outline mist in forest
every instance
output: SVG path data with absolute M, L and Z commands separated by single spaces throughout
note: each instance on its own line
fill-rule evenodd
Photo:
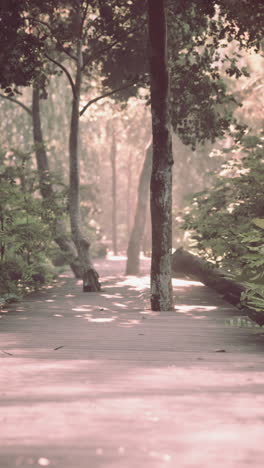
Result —
M 151 118 L 149 106 L 144 99 L 135 97 L 129 99 L 125 108 L 110 98 L 93 105 L 81 119 L 79 140 L 80 162 L 81 206 L 82 216 L 87 232 L 92 239 L 94 254 L 103 254 L 108 250 L 115 254 L 126 254 L 129 238 L 133 227 L 138 196 L 138 185 L 146 154 L 146 148 L 151 138 Z M 174 247 L 188 243 L 188 238 L 178 229 L 182 211 L 188 206 L 190 195 L 210 186 L 212 172 L 219 170 L 224 161 L 233 155 L 220 151 L 231 146 L 231 138 L 227 137 L 212 142 L 208 141 L 193 148 L 189 145 L 184 144 L 179 136 L 173 133 L 174 181 L 173 185 Z M 70 119 L 71 91 L 66 78 L 62 75 L 51 79 L 47 89 L 47 99 L 41 99 L 41 117 L 45 144 L 53 178 L 59 191 L 68 184 L 69 174 L 67 135 L 69 131 Z M 226 84 L 232 92 L 239 94 L 244 106 L 234 110 L 240 121 L 253 127 L 255 131 L 260 130 L 262 122 L 263 90 L 261 86 L 252 89 L 252 83 L 258 81 L 261 76 L 261 59 L 258 55 L 244 52 L 241 61 L 241 65 L 247 65 L 251 73 L 250 77 L 242 79 L 243 85 L 230 77 Z M 0 111 L 6 118 L 1 120 L 1 144 L 2 152 L 33 153 L 32 127 L 30 117 L 23 108 L 5 99 L 0 99 Z M 151 232 L 149 206 L 148 200 L 145 218 L 145 229 L 141 248 L 147 256 L 151 250 Z M 30 108 L 31 104 L 31 89 L 25 88 L 20 101 Z M 142 193 L 143 197 L 149 198 L 149 180 L 146 180 Z M 37 170 L 34 156 L 28 163 L 27 170 Z

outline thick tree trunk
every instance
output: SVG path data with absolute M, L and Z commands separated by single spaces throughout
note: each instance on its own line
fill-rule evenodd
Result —
M 134 223 L 131 233 L 128 245 L 127 254 L 126 275 L 135 275 L 139 274 L 139 268 L 140 262 L 139 258 L 144 234 L 144 230 L 146 221 L 147 206 L 149 198 L 149 187 L 152 164 L 152 142 L 146 147 L 146 154 L 145 159 L 140 177 L 138 188 L 138 197 L 135 216 Z
M 172 272 L 175 277 L 183 274 L 190 275 L 195 277 L 204 284 L 220 293 L 226 301 L 242 309 L 242 312 L 246 314 L 260 325 L 264 325 L 264 314 L 253 310 L 249 308 L 240 306 L 240 297 L 242 292 L 245 292 L 246 288 L 241 284 L 228 278 L 226 272 L 217 268 L 211 263 L 201 258 L 186 251 L 182 248 L 178 248 L 172 256 Z
M 112 246 L 114 255 L 118 255 L 117 244 L 117 196 L 116 198 L 117 187 L 116 178 L 117 180 L 116 167 L 116 138 L 114 128 L 112 128 L 112 140 L 110 156 L 112 175 Z
M 36 81 L 33 83 L 32 106 L 32 113 L 33 135 L 36 159 L 38 171 L 41 194 L 44 200 L 52 200 L 54 194 L 52 184 L 50 178 L 50 174 L 49 165 L 42 132 L 40 112 L 40 92 L 38 83 Z M 80 263 L 78 259 L 76 250 L 72 241 L 67 238 L 66 226 L 62 219 L 57 219 L 55 226 L 55 236 L 54 240 L 60 248 L 65 259 L 70 266 L 76 278 L 82 278 L 82 272 Z
M 77 66 L 75 82 L 75 92 L 73 96 L 70 131 L 69 146 L 70 168 L 69 204 L 70 219 L 72 238 L 77 250 L 82 270 L 83 284 L 83 291 L 87 292 L 98 291 L 100 290 L 100 284 L 98 280 L 99 276 L 93 267 L 90 255 L 90 244 L 88 240 L 84 238 L 81 228 L 80 195 L 80 185 L 79 162 L 78 148 L 79 126 L 79 108 L 81 87 L 82 67 L 82 45 L 79 39 L 77 46 Z
M 153 160 L 150 191 L 151 205 L 152 233 L 151 289 L 151 309 L 164 311 L 173 309 L 173 303 L 171 277 L 172 208 L 172 167 L 173 163 L 169 111 L 169 80 L 167 60 L 167 42 L 165 4 L 165 0 L 148 0 L 149 22 L 150 62 L 151 96 L 152 127 L 153 141 Z

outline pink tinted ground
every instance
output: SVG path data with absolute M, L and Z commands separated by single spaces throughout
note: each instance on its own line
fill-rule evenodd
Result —
M 149 259 L 142 259 L 142 277 L 122 277 L 126 261 L 120 257 L 96 262 L 103 284 L 102 293 L 82 293 L 80 283 L 68 274 L 61 275 L 56 284 L 1 313 L 0 326 L 0 468 L 47 466 L 61 468 L 212 468 L 264 467 L 264 384 L 263 361 L 264 341 L 261 329 L 247 326 L 239 327 L 238 312 L 209 289 L 194 281 L 174 280 L 176 310 L 164 313 L 150 312 L 149 307 L 148 277 Z

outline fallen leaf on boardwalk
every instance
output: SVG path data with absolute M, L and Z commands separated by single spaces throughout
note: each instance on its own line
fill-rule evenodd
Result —
M 13 356 L 13 354 L 5 351 L 3 350 L 1 350 L 1 352 L 7 355 L 12 356 Z
M 139 333 L 139 335 L 145 335 L 143 333 Z
M 58 350 L 64 347 L 65 346 L 59 346 L 55 348 L 54 349 L 54 350 Z
M 215 349 L 214 352 L 223 353 L 227 351 L 224 349 Z

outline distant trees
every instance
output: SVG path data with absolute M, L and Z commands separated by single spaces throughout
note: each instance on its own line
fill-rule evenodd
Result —
M 151 140 L 145 150 L 146 153 L 142 169 L 140 174 L 137 195 L 137 201 L 135 215 L 132 229 L 129 238 L 127 253 L 126 275 L 138 275 L 139 273 L 140 253 L 142 246 L 146 221 L 149 198 L 149 189 L 152 166 L 152 155 L 153 149 Z
M 78 149 L 79 129 L 79 120 L 90 105 L 105 96 L 110 95 L 120 89 L 128 88 L 134 83 L 134 79 L 129 79 L 116 90 L 108 90 L 97 97 L 90 99 L 80 111 L 80 99 L 86 69 L 92 74 L 97 68 L 97 63 L 100 56 L 108 51 L 122 40 L 130 36 L 126 25 L 129 17 L 122 9 L 118 10 L 118 15 L 114 15 L 114 10 L 101 7 L 90 2 L 81 0 L 70 2 L 66 6 L 60 1 L 45 6 L 36 0 L 30 6 L 26 4 L 20 7 L 12 6 L 17 17 L 17 26 L 14 31 L 17 39 L 15 44 L 18 48 L 20 44 L 20 31 L 26 36 L 26 40 L 32 45 L 37 37 L 37 46 L 38 68 L 48 61 L 55 65 L 66 74 L 70 84 L 73 96 L 69 139 L 69 164 L 70 170 L 69 193 L 69 209 L 72 237 L 76 247 L 83 274 L 83 290 L 88 291 L 95 291 L 100 289 L 97 272 L 93 269 L 90 254 L 90 243 L 83 233 L 81 225 L 79 155 Z M 33 70 L 28 69 L 28 74 L 21 84 L 26 84 L 37 72 L 33 66 Z M 1 13 L 6 24 L 8 24 L 10 11 L 7 6 Z M 71 61 L 74 69 L 73 74 L 65 62 Z M 10 83 L 19 84 L 14 76 L 10 76 Z M 113 25 L 109 26 L 109 16 Z M 6 83 L 4 80 L 2 85 L 6 87 Z M 28 34 L 28 30 L 34 33 Z
M 52 206 L 56 209 L 60 196 L 59 198 L 54 191 L 53 183 L 43 135 L 40 108 L 40 96 L 42 92 L 39 80 L 35 78 L 32 88 L 32 104 L 30 107 L 25 105 L 20 100 L 8 95 L 0 95 L 0 97 L 4 98 L 15 104 L 20 106 L 23 110 L 27 112 L 31 118 L 32 124 L 33 146 L 36 158 L 36 162 L 38 173 L 39 189 L 43 199 L 43 207 L 45 210 L 45 206 Z M 77 256 L 77 252 L 72 242 L 68 237 L 66 227 L 61 213 L 61 217 L 56 217 L 55 225 L 53 230 L 54 240 L 60 248 L 64 258 L 69 264 L 76 277 L 81 278 L 82 276 L 82 270 Z M 59 211 L 59 206 L 57 208 Z
M 151 132 L 150 125 L 150 111 L 143 100 L 132 97 L 127 101 L 125 106 L 110 99 L 104 101 L 93 107 L 90 114 L 91 120 L 93 127 L 93 135 L 97 137 L 97 143 L 94 149 L 98 156 L 98 166 L 99 174 L 97 187 L 99 191 L 100 207 L 97 217 L 104 233 L 111 242 L 111 250 L 114 250 L 113 219 L 110 223 L 111 212 L 116 211 L 116 236 L 117 252 L 123 252 L 127 245 L 127 240 L 131 233 L 131 226 L 134 219 L 134 213 L 139 175 L 139 168 L 142 167 L 145 154 L 144 149 L 149 141 Z M 146 180 L 142 195 L 144 199 L 149 191 L 149 181 Z M 100 125 L 94 124 L 100 121 Z M 116 204 L 116 210 L 112 210 Z M 83 127 L 85 132 L 85 121 Z M 115 202 L 113 203 L 113 193 Z M 116 190 L 113 189 L 116 184 Z M 144 201 L 147 206 L 147 200 Z
M 57 16 L 55 12 L 57 6 L 62 10 L 63 6 L 59 1 L 55 4 L 44 5 L 36 1 L 29 6 L 24 4 L 24 11 L 13 5 L 10 10 L 5 10 L 3 16 L 8 23 L 9 15 L 14 9 L 18 23 L 15 46 L 19 47 L 21 34 L 26 37 L 27 42 L 32 45 L 38 38 L 38 49 L 35 56 L 39 57 L 39 66 L 28 70 L 28 75 L 22 84 L 26 84 L 37 72 L 40 76 L 39 68 L 44 72 L 44 64 L 47 60 L 59 67 L 66 75 L 71 86 L 73 97 L 69 140 L 70 172 L 69 197 L 69 211 L 71 223 L 72 238 L 76 247 L 84 281 L 84 290 L 99 290 L 98 273 L 93 270 L 89 253 L 89 243 L 84 237 L 81 230 L 79 174 L 78 140 L 79 120 L 79 104 L 80 100 L 83 60 L 83 50 L 82 43 L 84 31 L 84 24 L 86 19 L 88 4 L 84 9 L 81 1 L 68 5 L 69 10 L 64 10 L 65 16 Z M 40 127 L 38 103 L 39 99 L 37 95 L 39 91 L 35 84 L 33 93 L 34 137 L 36 141 L 36 152 L 42 183 L 42 193 L 45 197 L 52 190 L 50 185 L 43 181 L 47 180 L 48 174 L 47 160 L 44 146 Z M 75 75 L 73 79 L 71 73 L 63 63 L 64 58 L 60 56 L 64 55 L 76 64 Z M 20 84 L 14 74 L 10 79 L 10 83 Z M 65 40 L 70 41 L 70 45 L 64 46 Z M 30 30 L 35 34 L 29 34 L 25 32 Z M 12 93 L 12 89 L 7 89 L 8 93 Z
M 113 124 L 110 133 L 109 131 L 110 151 L 110 157 L 112 181 L 112 188 L 111 193 L 112 191 L 112 247 L 114 255 L 118 255 L 117 238 L 117 171 L 116 166 L 117 154 L 117 150 L 116 133 Z
M 98 274 L 93 270 L 90 255 L 90 241 L 83 233 L 80 206 L 79 134 L 80 118 L 92 104 L 96 104 L 102 97 L 117 96 L 124 102 L 142 87 L 148 89 L 151 81 L 151 102 L 153 116 L 162 110 L 157 108 L 158 94 L 156 87 L 161 84 L 163 89 L 164 114 L 160 121 L 154 119 L 153 131 L 155 135 L 152 191 L 158 201 L 158 194 L 163 192 L 157 176 L 160 171 L 165 175 L 165 167 L 160 167 L 161 159 L 169 167 L 172 162 L 169 138 L 166 134 L 164 122 L 168 120 L 167 72 L 160 74 L 161 83 L 156 79 L 158 63 L 152 49 L 147 48 L 147 7 L 153 8 L 152 2 L 138 0 L 134 2 L 122 2 L 115 0 L 109 2 L 78 0 L 43 2 L 39 0 L 16 2 L 12 0 L 0 4 L 1 31 L 0 36 L 2 47 L 0 57 L 3 66 L 0 72 L 0 84 L 11 99 L 19 88 L 39 79 L 43 74 L 47 77 L 53 76 L 54 72 L 65 74 L 72 94 L 71 118 L 69 136 L 70 174 L 69 207 L 72 233 L 85 278 L 84 290 L 99 290 Z M 181 140 L 194 148 L 198 143 L 223 136 L 232 122 L 238 131 L 243 132 L 243 127 L 233 119 L 233 109 L 236 103 L 221 75 L 223 68 L 228 77 L 239 77 L 247 74 L 247 70 L 239 65 L 239 47 L 253 47 L 258 50 L 263 31 L 262 20 L 263 6 L 261 2 L 245 0 L 241 8 L 237 0 L 222 0 L 207 2 L 201 0 L 162 2 L 162 11 L 166 11 L 168 26 L 168 67 L 171 76 L 170 87 L 170 123 Z M 160 216 L 169 215 L 171 208 L 167 197 L 165 205 L 160 208 Z M 162 234 L 159 240 L 169 246 L 170 233 Z M 230 51 L 228 45 L 233 40 L 237 41 L 237 50 Z M 158 146 L 161 151 L 166 150 L 166 156 L 157 158 Z M 158 45 L 150 34 L 154 47 L 165 43 L 161 36 Z M 158 260 L 161 254 L 155 246 L 153 256 Z M 151 70 L 149 76 L 148 50 L 151 54 Z M 164 138 L 162 145 L 160 140 L 163 126 Z M 164 30 L 156 30 L 155 35 L 162 34 Z M 164 272 L 167 278 L 167 259 Z M 158 304 L 152 307 L 160 307 L 161 295 Z

